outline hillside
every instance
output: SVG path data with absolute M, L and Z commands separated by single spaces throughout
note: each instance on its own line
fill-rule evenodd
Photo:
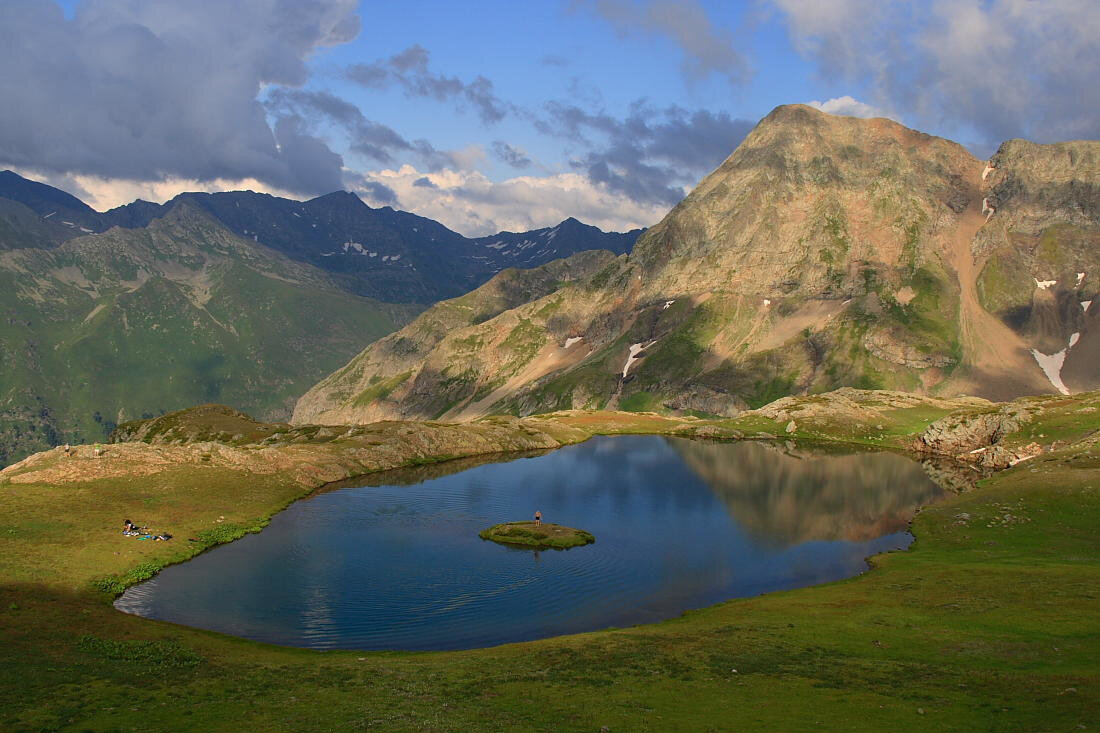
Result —
M 236 236 L 195 208 L 184 204 L 144 229 L 113 228 L 105 233 L 72 238 L 51 249 L 13 249 L 0 254 L 0 464 L 60 442 L 92 442 L 104 439 L 117 422 L 215 400 L 229 402 L 269 419 L 286 418 L 296 397 L 310 384 L 354 354 L 364 337 L 382 337 L 412 316 L 407 307 L 389 305 L 345 292 L 327 274 Z
M 1100 265 L 1100 175 L 1096 164 L 1100 143 L 1080 142 L 1043 146 L 1009 140 L 989 163 L 977 160 L 960 145 L 883 120 L 836 117 L 799 105 L 779 107 L 764 119 L 729 158 L 637 243 L 633 252 L 488 319 L 471 313 L 445 330 L 429 328 L 432 310 L 400 332 L 376 343 L 301 398 L 293 421 L 336 423 L 388 418 L 468 418 L 495 412 L 526 414 L 568 408 L 610 408 L 730 415 L 781 396 L 851 386 L 947 395 L 970 394 L 996 399 L 1094 386 L 1100 370 L 1092 354 L 1098 334 L 1092 303 Z M 465 298 L 475 302 L 498 285 L 491 283 Z

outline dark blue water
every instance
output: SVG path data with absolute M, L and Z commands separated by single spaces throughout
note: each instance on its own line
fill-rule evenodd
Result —
M 430 467 L 419 474 L 388 475 L 389 484 L 333 490 L 293 504 L 262 531 L 163 571 L 154 579 L 128 590 L 115 604 L 126 612 L 279 644 L 318 648 L 399 649 L 415 650 L 471 648 L 660 620 L 719 601 L 847 577 L 864 571 L 866 556 L 909 545 L 905 529 L 915 507 L 935 499 L 940 492 L 914 461 L 891 454 L 821 455 L 754 443 L 720 444 L 647 436 L 600 438 L 540 456 L 477 466 L 446 476 L 451 467 Z M 587 529 L 597 537 L 596 544 L 564 551 L 514 549 L 478 539 L 477 532 L 494 523 L 529 518 L 539 508 L 546 521 Z

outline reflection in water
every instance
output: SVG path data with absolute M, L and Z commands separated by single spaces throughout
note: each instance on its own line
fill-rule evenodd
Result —
M 921 466 L 904 457 L 888 454 L 851 453 L 847 454 L 753 442 L 721 444 L 676 440 L 672 445 L 687 464 L 725 504 L 733 518 L 760 540 L 783 547 L 816 540 L 862 541 L 907 529 L 916 507 L 931 502 L 940 492 L 939 487 L 923 479 Z
M 124 611 L 275 643 L 318 648 L 405 649 L 467 648 L 654 621 L 726 599 L 846 577 L 864 570 L 867 555 L 907 546 L 911 538 L 903 530 L 915 504 L 932 500 L 938 491 L 914 461 L 888 454 L 826 455 L 750 443 L 719 444 L 646 436 L 595 439 L 550 453 L 501 462 L 457 462 L 380 475 L 297 502 L 276 517 L 265 530 L 163 571 L 155 579 L 129 589 L 115 604 Z M 531 552 L 479 540 L 478 531 L 493 523 L 529 517 L 539 507 L 547 520 L 593 531 L 597 543 L 567 551 Z

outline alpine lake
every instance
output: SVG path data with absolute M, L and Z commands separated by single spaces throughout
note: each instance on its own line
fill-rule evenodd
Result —
M 276 644 L 319 649 L 408 650 L 466 649 L 653 622 L 725 600 L 846 578 L 866 570 L 869 555 L 909 547 L 908 524 L 918 507 L 935 501 L 943 493 L 915 460 L 889 453 L 825 451 L 789 443 L 723 443 L 654 436 L 599 437 L 549 453 L 498 458 L 496 462 L 461 461 L 376 474 L 344 486 L 335 486 L 289 506 L 262 531 L 165 569 L 149 581 L 129 588 L 114 604 L 124 612 Z M 536 550 L 502 545 L 477 537 L 487 525 L 530 518 L 537 509 L 546 521 L 581 528 L 595 535 L 596 543 L 567 550 Z

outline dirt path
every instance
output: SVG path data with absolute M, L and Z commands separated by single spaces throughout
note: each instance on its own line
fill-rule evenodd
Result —
M 947 243 L 947 259 L 957 275 L 960 287 L 960 333 L 963 345 L 965 365 L 949 381 L 955 391 L 996 400 L 1005 400 L 1028 394 L 1048 393 L 1054 390 L 1019 336 L 1006 325 L 983 308 L 978 299 L 976 280 L 984 262 L 976 262 L 970 246 L 976 234 L 987 221 L 981 210 L 982 195 L 980 170 L 975 169 L 968 182 L 970 189 L 970 203 L 956 229 Z

